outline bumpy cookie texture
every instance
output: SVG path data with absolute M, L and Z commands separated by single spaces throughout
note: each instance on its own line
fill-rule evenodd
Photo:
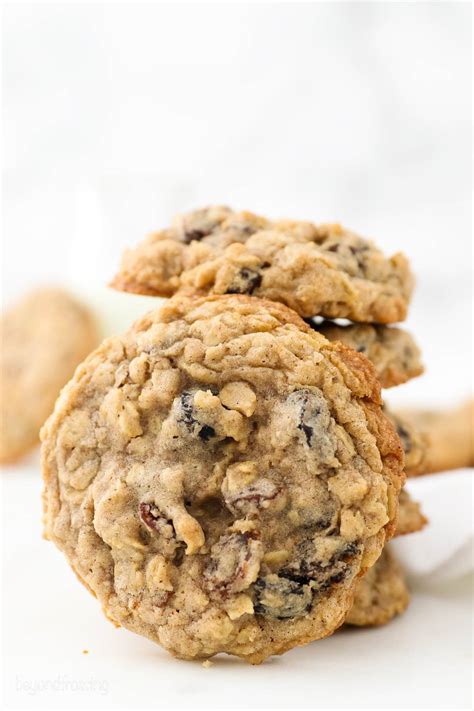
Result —
M 422 530 L 428 522 L 422 511 L 419 503 L 413 500 L 407 490 L 403 488 L 400 494 L 397 524 L 395 536 L 405 535 L 410 533 L 414 533 Z
M 474 467 L 474 401 L 471 400 L 454 409 L 446 410 L 413 410 L 402 413 L 408 428 L 417 429 L 422 432 L 428 444 L 426 461 L 422 473 L 430 473 L 467 467 Z
M 399 328 L 368 324 L 358 324 L 340 325 L 332 322 L 324 321 L 320 324 L 312 323 L 313 327 L 332 341 L 339 340 L 347 345 L 364 354 L 374 365 L 382 387 L 387 388 L 402 384 L 423 373 L 423 368 L 420 351 L 411 334 Z
M 413 283 L 406 258 L 400 253 L 388 259 L 369 241 L 335 224 L 317 226 L 308 222 L 283 220 L 271 221 L 248 212 L 236 212 L 226 207 L 208 207 L 176 218 L 171 227 L 151 235 L 135 249 L 125 252 L 120 269 L 111 285 L 118 289 L 142 294 L 168 296 L 179 291 L 197 294 L 246 294 L 283 302 L 305 318 L 319 315 L 329 318 L 348 318 L 354 321 L 390 323 L 405 319 Z
M 0 326 L 1 353 L 0 358 L 0 461 L 4 463 L 15 461 L 39 442 L 39 430 L 51 412 L 60 390 L 73 374 L 75 368 L 98 343 L 98 336 L 93 317 L 87 309 L 69 294 L 59 288 L 39 288 L 29 293 L 16 305 L 2 315 Z
M 429 463 L 430 451 L 430 439 L 427 433 L 418 428 L 412 421 L 403 415 L 394 412 L 384 404 L 384 411 L 394 425 L 400 438 L 404 452 L 405 462 L 405 472 L 408 478 L 422 475 L 428 473 L 430 467 Z
M 332 633 L 344 621 L 358 577 L 374 563 L 395 527 L 403 465 L 400 441 L 381 409 L 379 387 L 370 361 L 340 343 L 330 343 L 282 305 L 238 295 L 205 299 L 172 299 L 160 310 L 146 316 L 121 337 L 108 340 L 85 361 L 63 393 L 43 431 L 44 512 L 45 534 L 63 550 L 80 579 L 99 598 L 109 619 L 158 642 L 179 658 L 204 658 L 223 651 L 255 662 Z
M 399 563 L 388 546 L 384 550 L 379 559 L 359 583 L 356 592 L 353 605 L 346 619 L 347 624 L 359 626 L 376 626 L 385 624 L 406 609 L 409 603 L 410 596 L 403 572 Z

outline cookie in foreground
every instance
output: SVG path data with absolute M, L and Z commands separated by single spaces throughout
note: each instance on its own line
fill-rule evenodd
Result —
M 39 443 L 39 430 L 51 412 L 60 390 L 73 374 L 75 368 L 97 344 L 99 339 L 93 316 L 87 308 L 66 291 L 53 287 L 41 287 L 32 291 L 2 315 L 0 326 L 1 354 L 0 361 L 0 463 L 14 462 Z
M 171 227 L 151 235 L 134 249 L 125 251 L 120 268 L 111 285 L 120 290 L 149 295 L 169 296 L 178 292 L 197 294 L 247 294 L 284 303 L 304 317 L 348 318 L 354 321 L 388 323 L 405 320 L 414 282 L 406 258 L 400 252 L 388 258 L 371 242 L 336 224 L 314 225 L 310 222 L 266 219 L 248 212 L 236 212 L 226 207 L 208 207 L 176 218 Z
M 403 456 L 398 436 L 381 409 L 380 388 L 373 367 L 365 357 L 339 343 L 330 343 L 285 306 L 241 295 L 198 299 L 174 298 L 133 325 L 124 335 L 106 340 L 75 373 L 42 431 L 45 533 L 65 554 L 77 575 L 99 600 L 109 619 L 157 642 L 181 659 L 206 658 L 223 651 L 254 663 L 332 633 L 345 620 L 359 577 L 375 562 L 395 528 L 399 493 L 403 480 Z

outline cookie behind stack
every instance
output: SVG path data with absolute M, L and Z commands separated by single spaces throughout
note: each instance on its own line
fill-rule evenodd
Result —
M 98 330 L 92 313 L 72 295 L 60 288 L 54 287 L 39 287 L 28 293 L 14 306 L 2 314 L 0 322 L 0 464 L 15 462 L 39 443 L 39 430 L 53 407 L 60 390 L 73 374 L 75 368 L 99 342 Z

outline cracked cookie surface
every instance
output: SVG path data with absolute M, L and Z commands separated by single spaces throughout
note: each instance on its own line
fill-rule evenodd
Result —
M 388 258 L 371 242 L 336 224 L 314 225 L 308 222 L 284 220 L 272 221 L 248 212 L 237 212 L 225 207 L 210 207 L 177 217 L 171 227 L 151 235 L 137 247 L 124 253 L 120 269 L 111 285 L 120 290 L 150 295 L 168 296 L 180 291 L 197 294 L 246 294 L 282 302 L 304 317 L 348 318 L 354 321 L 391 323 L 404 320 L 412 291 L 413 281 L 406 258 L 400 253 Z
M 379 385 L 372 365 L 364 356 L 311 330 L 296 314 L 279 304 L 236 295 L 206 299 L 173 299 L 141 320 L 122 336 L 105 341 L 78 370 L 58 401 L 54 412 L 42 431 L 45 535 L 64 551 L 77 575 L 99 599 L 109 619 L 156 641 L 181 658 L 205 658 L 222 651 L 239 656 L 253 663 L 332 633 L 344 621 L 358 579 L 376 560 L 395 527 L 399 492 L 404 479 L 402 447 L 393 427 L 381 410 Z
M 51 412 L 60 390 L 73 374 L 75 368 L 97 344 L 99 339 L 93 317 L 87 309 L 68 293 L 59 288 L 44 287 L 33 290 L 2 315 L 0 325 L 1 354 L 0 359 L 0 462 L 13 462 L 39 443 L 39 430 Z
M 410 597 L 404 574 L 400 564 L 388 545 L 378 560 L 358 584 L 353 605 L 346 619 L 346 624 L 358 626 L 376 626 L 385 624 L 406 609 L 409 603 Z
M 420 351 L 411 334 L 400 328 L 369 324 L 356 324 L 340 325 L 329 321 L 324 321 L 320 324 L 310 323 L 316 330 L 324 335 L 331 341 L 338 340 L 364 354 L 374 365 L 380 382 L 383 388 L 388 388 L 402 384 L 422 374 L 424 369 L 422 364 Z

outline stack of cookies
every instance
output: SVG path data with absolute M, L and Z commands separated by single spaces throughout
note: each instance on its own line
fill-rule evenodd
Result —
M 107 340 L 85 360 L 64 390 L 42 432 L 43 450 L 45 533 L 64 552 L 77 575 L 99 599 L 108 618 L 159 643 L 181 659 L 206 658 L 223 651 L 257 664 L 270 656 L 331 634 L 345 622 L 357 625 L 382 624 L 406 607 L 408 595 L 401 568 L 386 545 L 391 537 L 420 530 L 427 520 L 403 488 L 406 476 L 424 473 L 427 442 L 409 425 L 386 410 L 380 390 L 403 383 L 422 372 L 418 348 L 408 333 L 388 325 L 405 319 L 413 282 L 406 259 L 400 253 L 388 259 L 370 242 L 336 225 L 315 226 L 306 222 L 275 221 L 218 207 L 191 212 L 126 254 L 112 286 L 125 291 L 173 298 L 131 326 L 124 335 Z

